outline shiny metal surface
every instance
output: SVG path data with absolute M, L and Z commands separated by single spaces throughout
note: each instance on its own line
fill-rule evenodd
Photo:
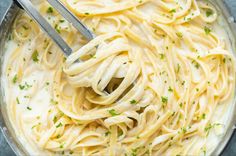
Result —
M 27 13 L 29 15 L 35 20 L 42 29 L 57 45 L 65 55 L 65 56 L 69 56 L 72 52 L 72 50 L 69 46 L 62 38 L 54 28 L 46 21 L 36 9 L 33 5 L 30 0 L 14 0 L 16 1 L 20 4 Z M 71 23 L 86 39 L 91 40 L 94 38 L 94 34 L 77 18 L 58 0 L 48 0 L 48 1 L 51 5 L 54 8 L 67 20 Z
M 4 98 L 4 92 L 2 91 L 1 82 L 0 84 L 1 89 L 0 96 L 0 126 L 4 136 L 16 155 L 29 155 L 24 149 L 21 144 L 19 144 L 17 140 L 17 136 L 14 135 L 12 128 L 7 118 L 7 115 Z M 4 54 L 5 48 L 4 50 L 4 46 L 11 28 L 12 22 L 17 13 L 19 9 L 14 5 L 12 3 L 7 7 L 6 11 L 4 11 L 8 13 L 3 13 L 4 17 L 3 19 L 0 15 L 0 37 L 1 35 L 0 42 L 0 70 L 1 70 L 2 59 Z M 234 126 L 236 122 L 236 110 L 234 106 L 233 115 L 229 118 L 227 126 L 226 126 L 228 130 L 227 130 L 226 134 L 222 137 L 222 139 L 220 143 L 217 147 L 212 155 L 220 155 L 220 154 L 223 150 L 228 142 L 234 131 Z M 229 11 L 224 2 L 225 1 L 219 0 L 214 0 L 215 4 L 219 5 L 218 9 L 222 11 L 225 17 L 226 18 L 231 29 L 232 34 L 230 35 L 236 36 L 236 25 Z M 221 155 L 234 155 L 236 154 L 231 151 L 226 151 Z M 234 37 L 231 41 L 231 42 L 234 47 L 234 51 L 236 44 L 235 39 Z M 236 1 L 234 0 L 224 0 L 227 1 L 234 1 L 236 6 Z M 2 75 L 2 71 L 0 71 L 0 75 L 1 73 Z M 227 152 L 227 154 L 224 153 Z M 236 13 L 235 16 L 236 18 Z M 2 154 L 1 152 L 0 155 Z
M 47 35 L 53 40 L 66 56 L 69 56 L 72 52 L 72 50 L 68 45 L 56 31 L 40 14 L 35 8 L 31 2 L 30 0 L 17 0 L 17 1 L 24 9 L 27 13 L 29 15 L 33 18 Z
M 86 39 L 91 40 L 96 36 L 81 22 L 80 21 L 80 20 L 71 13 L 60 1 L 61 0 L 47 0 L 51 5 L 54 8 L 66 19 L 67 19 L 68 22 L 72 23 L 72 24 L 82 35 L 86 37 Z

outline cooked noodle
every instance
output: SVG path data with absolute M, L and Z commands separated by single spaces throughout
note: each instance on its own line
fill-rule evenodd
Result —
M 16 132 L 24 138 L 39 153 L 53 154 L 98 155 L 126 155 L 130 156 L 143 155 L 200 155 L 208 152 L 207 145 L 207 139 L 213 128 L 220 130 L 224 128 L 223 123 L 213 121 L 215 110 L 223 105 L 220 109 L 223 116 L 231 103 L 234 94 L 235 84 L 235 61 L 227 38 L 223 38 L 215 29 L 218 14 L 215 7 L 207 1 L 184 0 L 76 0 L 64 0 L 65 5 L 85 23 L 98 36 L 93 40 L 88 42 L 66 21 L 52 8 L 45 2 L 40 3 L 38 8 L 43 15 L 55 28 L 73 49 L 74 53 L 65 59 L 58 48 L 53 43 L 25 13 L 16 18 L 14 25 L 11 43 L 15 43 L 6 61 L 5 74 L 7 78 L 6 92 L 9 115 Z

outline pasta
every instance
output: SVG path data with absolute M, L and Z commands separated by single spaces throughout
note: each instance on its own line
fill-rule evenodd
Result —
M 13 31 L 7 48 L 4 71 L 6 99 L 9 117 L 16 134 L 25 145 L 29 145 L 28 152 L 32 154 L 60 155 L 65 154 L 86 156 L 91 155 L 125 155 L 129 156 L 148 155 L 200 155 L 209 154 L 216 145 L 211 138 L 216 138 L 226 131 L 224 122 L 220 118 L 226 115 L 232 105 L 235 86 L 235 60 L 229 38 L 218 22 L 220 15 L 212 4 L 205 1 L 185 0 L 65 0 L 62 2 L 76 15 L 96 34 L 96 38 L 88 42 L 46 2 L 42 1 L 37 4 L 38 9 L 72 48 L 74 52 L 66 58 L 53 43 L 25 13 L 18 16 L 14 22 Z

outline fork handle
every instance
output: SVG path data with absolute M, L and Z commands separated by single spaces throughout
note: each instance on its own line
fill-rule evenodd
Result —
M 69 22 L 72 23 L 73 26 L 85 37 L 87 38 L 85 39 L 92 40 L 95 36 L 81 21 L 65 7 L 60 0 L 47 0 L 52 6 L 54 8 Z
M 17 0 L 13 0 L 14 2 L 19 8 L 23 9 L 23 7 L 19 4 Z
M 15 0 L 16 3 L 17 1 L 28 14 L 29 15 L 37 22 L 45 33 L 55 42 L 65 55 L 65 56 L 69 56 L 72 52 L 72 50 L 68 45 L 56 31 L 52 27 L 40 14 L 35 8 L 31 2 L 29 1 L 31 0 Z

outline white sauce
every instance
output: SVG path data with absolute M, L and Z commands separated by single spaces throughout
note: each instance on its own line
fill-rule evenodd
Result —
M 16 95 L 21 103 L 16 106 L 16 114 L 21 114 L 25 122 L 31 122 L 32 118 L 35 118 L 35 116 L 40 116 L 40 114 L 46 113 L 49 109 L 51 98 L 52 98 L 50 90 L 53 89 L 49 86 L 45 85 L 46 82 L 42 79 L 51 79 L 52 77 L 53 71 L 45 70 L 38 70 L 37 67 L 33 67 L 36 69 L 21 81 L 29 84 L 34 86 L 25 91 L 19 90 L 19 86 L 17 84 L 9 93 L 9 87 L 8 82 L 6 73 L 8 71 L 3 71 L 3 76 L 0 83 L 4 84 L 4 88 L 6 97 L 6 103 L 10 103 L 10 101 L 16 99 L 11 99 L 11 95 Z M 213 121 L 215 120 L 223 125 L 223 126 L 215 128 L 215 133 L 210 133 L 208 140 L 208 149 L 214 150 L 215 147 L 223 137 L 227 127 L 228 122 L 231 118 L 233 111 L 234 104 L 229 104 L 225 110 L 224 114 L 222 114 L 222 108 L 224 111 L 224 108 L 219 107 L 215 114 Z M 34 125 L 28 124 L 24 124 L 24 127 L 20 127 L 18 121 L 14 121 L 12 116 L 9 116 L 10 120 L 11 120 L 11 124 L 14 128 L 17 138 L 31 155 L 42 155 L 43 151 L 38 148 L 37 147 L 32 140 L 30 140 L 32 134 L 31 127 Z M 230 39 L 226 33 L 230 33 L 228 26 L 223 18 L 219 16 L 217 24 L 214 25 L 214 31 L 220 34 L 221 38 L 226 41 L 228 49 L 230 49 L 232 53 L 234 53 L 231 45 Z M 17 44 L 12 41 L 8 41 L 6 45 L 6 51 L 3 68 L 5 70 L 8 62 L 9 58 Z M 14 109 L 8 105 L 8 114 L 12 114 L 9 112 Z M 42 125 L 46 119 L 40 119 Z M 38 88 L 36 92 L 34 94 L 34 87 Z M 30 100 L 26 96 L 33 96 Z M 22 131 L 18 129 L 23 128 Z M 222 107 L 226 107 L 223 104 Z M 21 133 L 23 130 L 25 133 Z M 28 110 L 31 109 L 31 111 Z M 201 144 L 201 142 L 198 143 Z

